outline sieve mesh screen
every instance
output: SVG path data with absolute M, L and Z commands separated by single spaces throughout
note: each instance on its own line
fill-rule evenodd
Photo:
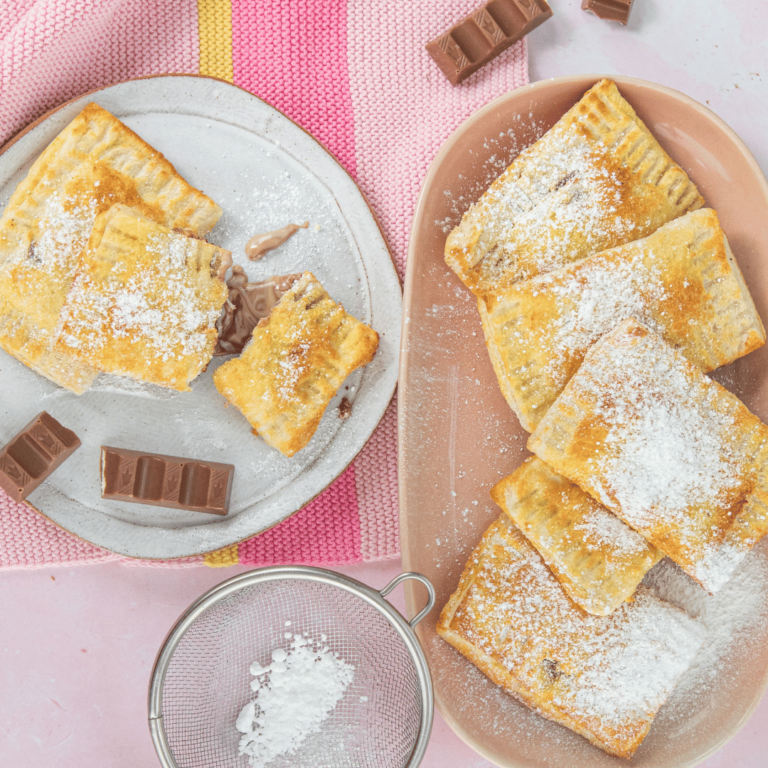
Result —
M 361 598 L 335 586 L 310 580 L 286 579 L 252 584 L 215 602 L 192 623 L 175 650 L 167 670 L 162 695 L 162 717 L 168 743 L 179 768 L 248 768 L 248 756 L 238 756 L 239 733 L 233 725 L 242 707 L 256 696 L 250 689 L 250 663 L 269 665 L 274 648 L 290 649 L 285 634 L 301 634 L 318 641 L 325 634 L 325 645 L 355 667 L 354 679 L 318 733 L 310 735 L 294 754 L 278 757 L 269 763 L 269 768 L 401 768 L 407 763 L 418 738 L 422 715 L 422 704 L 416 665 L 407 647 L 386 616 Z

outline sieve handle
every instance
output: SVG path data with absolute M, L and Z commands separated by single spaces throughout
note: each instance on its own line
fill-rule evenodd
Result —
M 380 591 L 380 595 L 384 598 L 397 586 L 402 582 L 409 579 L 414 579 L 422 583 L 428 589 L 428 600 L 427 604 L 409 623 L 411 628 L 415 628 L 418 623 L 429 613 L 434 606 L 435 602 L 435 590 L 429 579 L 419 573 L 413 572 L 404 572 L 396 577 L 385 587 Z

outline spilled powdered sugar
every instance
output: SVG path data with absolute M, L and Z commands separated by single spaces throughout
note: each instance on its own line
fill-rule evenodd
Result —
M 736 574 L 716 595 L 710 595 L 667 558 L 647 573 L 643 583 L 659 597 L 677 606 L 702 623 L 706 629 L 705 641 L 659 718 L 660 728 L 672 723 L 685 723 L 695 710 L 706 707 L 708 701 L 721 698 L 726 690 L 740 684 L 730 676 L 735 666 L 744 666 L 751 653 L 751 646 L 757 642 L 763 642 L 768 634 L 768 560 L 765 553 L 765 546 L 761 546 L 744 557 Z
M 250 686 L 257 697 L 242 708 L 235 725 L 242 736 L 239 743 L 239 755 L 249 755 L 249 764 L 255 768 L 262 768 L 279 756 L 294 754 L 309 735 L 318 732 L 353 680 L 354 667 L 330 651 L 327 645 L 319 646 L 327 639 L 322 635 L 321 644 L 295 633 L 289 652 L 279 647 L 272 652 L 272 663 L 264 667 L 255 661 L 249 669 L 254 678 Z

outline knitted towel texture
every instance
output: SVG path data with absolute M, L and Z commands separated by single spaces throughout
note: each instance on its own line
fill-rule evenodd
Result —
M 86 91 L 144 75 L 171 72 L 207 74 L 229 80 L 271 103 L 317 138 L 357 181 L 382 225 L 401 277 L 404 273 L 409 228 L 420 186 L 440 145 L 463 120 L 492 99 L 527 82 L 526 44 L 523 40 L 458 88 L 450 85 L 424 50 L 424 44 L 476 7 L 478 0 L 431 0 L 427 3 L 385 0 L 109 0 L 15 0 L 0 6 L 0 144 L 53 107 Z M 170 561 L 137 561 L 115 555 L 70 535 L 27 506 L 13 502 L 0 490 L 0 568 L 22 568 L 119 560 L 127 564 L 179 567 L 203 563 L 215 567 L 241 563 L 255 566 L 285 563 L 324 565 L 384 559 L 399 555 L 396 405 L 393 401 L 376 431 L 351 466 L 320 496 L 286 521 L 263 534 L 209 555 Z

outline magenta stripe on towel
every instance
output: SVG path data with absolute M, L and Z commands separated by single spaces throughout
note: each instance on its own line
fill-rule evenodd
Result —
M 356 172 L 353 115 L 347 67 L 346 0 L 232 0 L 234 82 L 252 92 L 286 114 L 324 144 L 353 176 Z
M 350 466 L 334 483 L 331 487 L 303 509 L 278 526 L 239 545 L 239 559 L 241 564 L 259 566 L 289 563 L 322 565 L 357 562 L 361 560 L 360 526 L 357 509 L 354 466 Z

